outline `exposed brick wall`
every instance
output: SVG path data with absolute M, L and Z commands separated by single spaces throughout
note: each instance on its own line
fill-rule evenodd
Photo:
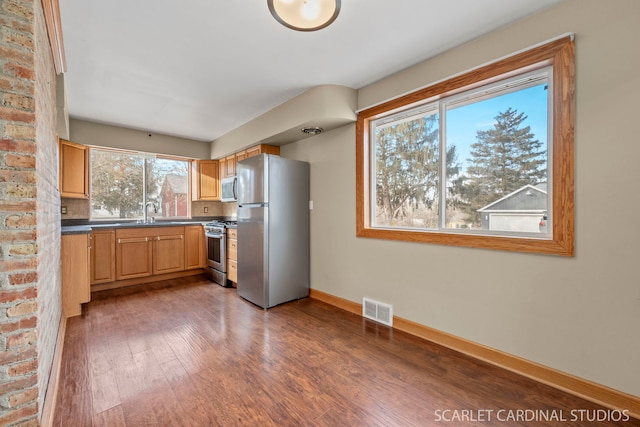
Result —
M 0 162 L 0 426 L 36 426 L 45 395 L 61 313 L 60 290 L 60 274 L 59 199 L 56 191 L 57 169 L 57 148 L 55 132 L 55 77 L 40 0 L 0 0 Z
M 38 262 L 37 274 L 38 304 L 38 358 L 37 375 L 39 415 L 42 411 L 50 374 L 62 312 L 60 255 L 61 249 L 60 226 L 60 195 L 58 191 L 58 142 L 56 134 L 57 125 L 56 96 L 56 85 L 57 81 L 41 1 L 35 0 L 35 49 L 36 137 L 37 146 L 36 159 L 36 178 L 37 196 L 36 207 Z

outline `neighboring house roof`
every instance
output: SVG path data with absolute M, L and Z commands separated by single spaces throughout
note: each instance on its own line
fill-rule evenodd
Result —
M 478 212 L 513 211 L 547 211 L 547 199 L 546 182 L 535 186 L 531 185 L 526 185 L 491 203 L 479 209 Z
M 187 194 L 188 190 L 188 185 L 186 177 L 182 176 L 169 174 L 165 176 L 161 192 L 163 193 L 168 190 L 170 190 L 175 194 Z

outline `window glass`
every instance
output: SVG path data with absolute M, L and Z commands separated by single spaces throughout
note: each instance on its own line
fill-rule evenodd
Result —
M 163 218 L 190 217 L 189 161 L 185 160 L 163 158 L 150 155 L 92 148 L 90 158 L 91 180 L 91 218 L 96 220 L 105 219 L 139 219 L 144 217 L 145 205 L 149 217 Z
M 539 224 L 542 217 L 551 207 L 550 193 L 548 189 L 549 152 L 548 147 L 548 80 L 546 73 L 537 76 L 535 85 L 515 90 L 505 87 L 488 97 L 481 97 L 473 102 L 451 103 L 446 105 L 446 139 L 449 150 L 455 158 L 447 160 L 456 166 L 447 169 L 446 177 L 447 205 L 444 228 L 449 229 L 480 230 L 506 234 L 533 233 L 549 238 L 549 229 L 541 230 Z
M 366 237 L 573 256 L 574 234 L 574 45 L 571 37 L 565 37 L 478 68 L 359 112 L 356 128 L 356 232 L 359 237 Z
M 439 203 L 439 125 L 437 104 L 408 117 L 402 116 L 382 121 L 375 127 L 374 138 L 375 142 L 375 199 L 373 209 L 373 221 L 376 226 L 411 228 L 438 228 L 437 214 Z
M 375 199 L 371 199 L 373 227 L 463 230 L 467 232 L 500 232 L 508 234 L 531 233 L 550 235 L 546 227 L 543 234 L 539 224 L 550 205 L 547 189 L 548 70 L 460 94 L 432 104 L 373 121 L 373 149 L 375 169 Z M 447 153 L 442 159 L 439 152 Z

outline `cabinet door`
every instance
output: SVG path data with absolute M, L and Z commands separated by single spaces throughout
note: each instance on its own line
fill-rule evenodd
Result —
M 269 154 L 280 155 L 280 146 L 274 146 L 265 144 L 261 144 L 250 148 L 245 150 L 246 154 L 246 157 L 252 157 L 261 154 Z
M 237 284 L 237 229 L 229 228 L 227 231 L 227 254 L 228 266 L 227 279 Z
M 218 160 L 219 164 L 219 179 L 222 180 L 222 179 L 227 177 L 226 172 L 226 159 L 223 158 Z
M 228 262 L 228 266 L 227 279 L 232 282 L 237 283 L 237 261 L 233 260 L 229 260 Z
M 89 234 L 75 234 L 71 235 L 63 235 L 61 241 L 61 268 L 62 290 L 62 304 L 63 312 L 66 317 L 76 316 L 81 314 L 81 303 L 90 301 L 89 255 L 90 248 L 89 243 Z
M 92 232 L 91 247 L 91 284 L 95 284 L 106 283 L 115 281 L 115 259 L 116 257 L 115 230 L 101 230 Z
M 252 147 L 246 150 L 245 149 L 246 154 L 246 158 L 251 157 L 261 154 L 261 147 L 259 144 L 258 146 Z
M 184 234 L 175 234 L 173 235 L 163 235 L 157 236 L 153 242 L 153 274 L 161 274 L 175 272 L 184 270 L 185 249 L 184 244 Z
M 225 159 L 225 165 L 226 169 L 225 172 L 225 176 L 228 177 L 236 176 L 236 157 L 234 153 L 233 155 L 227 156 Z
M 118 238 L 116 242 L 116 280 L 126 279 L 149 276 L 152 274 L 152 242 L 150 238 L 146 237 L 131 237 L 127 238 Z
M 194 269 L 203 267 L 204 253 L 204 231 L 202 226 L 185 226 L 185 269 Z
M 197 196 L 194 200 L 220 200 L 220 192 L 219 165 L 217 160 L 201 160 L 197 162 L 197 181 L 196 179 L 197 187 Z
M 65 140 L 60 140 L 60 163 L 59 184 L 61 197 L 76 198 L 88 198 L 88 147 L 70 142 Z

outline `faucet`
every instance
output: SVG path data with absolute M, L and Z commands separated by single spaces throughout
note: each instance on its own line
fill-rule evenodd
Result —
M 147 202 L 144 207 L 143 214 L 144 219 L 143 221 L 145 224 L 148 223 L 148 208 L 150 204 L 153 208 L 154 213 L 157 213 L 157 209 L 156 205 L 152 202 L 150 201 L 151 202 Z M 151 222 L 155 222 L 155 218 L 153 217 L 152 216 Z

